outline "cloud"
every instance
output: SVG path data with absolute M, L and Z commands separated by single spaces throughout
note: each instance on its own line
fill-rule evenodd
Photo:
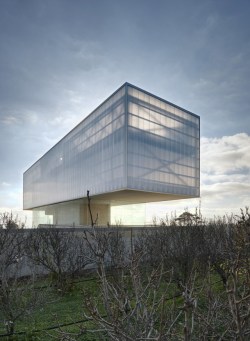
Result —
M 203 203 L 203 206 L 208 215 L 218 214 L 223 215 L 223 212 L 235 212 L 235 211 L 250 205 L 250 136 L 245 133 L 241 133 L 231 136 L 225 136 L 221 138 L 201 138 L 201 199 Z
M 0 122 L 4 125 L 10 125 L 18 123 L 18 118 L 14 116 L 10 115 L 6 116 L 0 117 Z
M 215 183 L 208 185 L 203 185 L 202 188 L 202 196 L 205 200 L 218 199 L 226 199 L 226 197 L 239 199 L 242 197 L 249 196 L 249 200 L 250 198 L 250 183 L 234 182 L 223 182 L 221 183 Z
M 2 182 L 0 185 L 0 189 L 1 187 L 4 188 L 11 186 L 11 184 L 7 182 Z
M 201 138 L 201 170 L 204 175 L 208 174 L 209 176 L 214 175 L 224 175 L 228 174 L 230 176 L 236 175 L 240 173 L 243 174 L 250 174 L 250 136 L 245 133 L 241 133 L 231 136 L 224 136 L 221 138 Z
M 0 185 L 0 207 L 9 207 L 9 209 L 11 209 L 17 207 L 19 208 L 19 211 L 22 207 L 22 190 L 21 186 L 18 188 L 13 186 L 9 184 L 5 185 L 3 183 L 1 187 Z

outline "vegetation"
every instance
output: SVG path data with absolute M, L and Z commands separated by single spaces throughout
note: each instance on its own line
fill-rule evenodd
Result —
M 2 212 L 4 213 L 0 213 L 0 229 L 17 229 L 24 228 L 25 226 L 25 222 L 21 222 L 18 217 L 18 215 L 15 215 L 11 212 Z
M 173 340 L 243 340 L 250 338 L 250 215 L 247 208 L 238 216 L 206 223 L 195 215 L 185 214 L 170 222 L 162 221 L 160 226 L 154 226 L 145 229 L 136 235 L 121 227 L 102 229 L 98 229 L 94 223 L 90 229 L 76 231 L 72 230 L 50 229 L 25 230 L 2 228 L 0 232 L 0 339 L 13 340 L 152 340 L 158 341 Z

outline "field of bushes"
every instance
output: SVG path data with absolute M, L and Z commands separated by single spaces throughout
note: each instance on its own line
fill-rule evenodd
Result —
M 206 222 L 187 213 L 178 219 L 171 221 L 163 221 L 158 225 L 138 229 L 118 227 L 99 228 L 94 226 L 83 229 L 19 229 L 17 225 L 2 224 L 0 231 L 0 340 L 115 340 L 119 341 L 152 340 L 158 341 L 173 340 L 245 340 L 250 339 L 250 216 L 247 208 L 240 215 Z

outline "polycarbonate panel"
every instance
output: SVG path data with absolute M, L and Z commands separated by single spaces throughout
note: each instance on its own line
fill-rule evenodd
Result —
M 30 168 L 24 174 L 24 209 L 32 208 L 55 203 L 86 197 L 88 189 L 91 195 L 114 191 L 126 187 L 125 166 L 125 104 L 126 100 L 125 91 L 125 85 L 121 89 L 114 94 L 85 119 L 58 143 Z
M 199 196 L 200 182 L 200 151 L 199 130 L 200 126 L 199 117 L 174 106 L 169 103 L 132 86 L 128 86 L 128 144 L 127 148 L 128 154 L 128 188 L 139 190 L 190 196 L 194 197 Z
M 77 199 L 85 197 L 88 189 L 91 196 L 116 191 L 128 189 L 177 195 L 191 197 L 199 197 L 200 179 L 200 136 L 199 132 L 200 124 L 199 117 L 151 94 L 126 83 L 60 141 L 29 169 L 24 174 L 24 209 L 33 208 Z

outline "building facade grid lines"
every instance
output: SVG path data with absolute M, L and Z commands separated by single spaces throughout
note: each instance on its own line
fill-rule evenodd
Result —
M 102 204 L 107 206 L 120 204 L 170 200 L 184 198 L 199 197 L 200 193 L 200 117 L 128 83 L 127 82 L 112 95 L 62 139 L 24 173 L 24 209 L 31 209 L 55 224 L 55 217 L 59 215 L 57 207 L 67 207 L 69 219 L 73 217 L 76 224 L 84 223 L 84 205 L 86 205 L 86 194 L 88 189 L 99 206 Z M 109 217 L 106 213 L 105 219 Z

